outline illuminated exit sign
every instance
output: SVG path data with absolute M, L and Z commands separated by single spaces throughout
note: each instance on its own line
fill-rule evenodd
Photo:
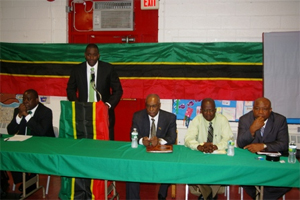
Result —
M 159 0 L 141 0 L 141 8 L 142 10 L 157 9 L 159 8 Z

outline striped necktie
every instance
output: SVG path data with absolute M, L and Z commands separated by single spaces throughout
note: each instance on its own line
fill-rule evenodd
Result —
M 213 141 L 213 131 L 212 122 L 210 122 L 209 125 L 208 129 L 208 133 L 207 142 L 208 142 L 212 143 Z
M 155 119 L 154 118 L 150 119 L 152 120 L 151 131 L 151 138 L 156 136 L 156 130 L 155 123 Z

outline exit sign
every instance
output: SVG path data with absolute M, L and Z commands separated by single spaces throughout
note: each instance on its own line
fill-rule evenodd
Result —
M 141 0 L 141 9 L 143 10 L 158 9 L 159 7 L 159 0 Z

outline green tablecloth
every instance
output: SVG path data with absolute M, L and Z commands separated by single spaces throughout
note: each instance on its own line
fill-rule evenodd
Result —
M 83 139 L 78 140 L 58 138 L 37 137 L 34 137 L 22 142 L 3 141 L 3 138 L 0 139 L 1 170 L 29 172 L 62 176 L 94 178 L 111 180 L 162 183 L 197 184 L 252 185 L 278 186 L 300 187 L 300 165 L 298 161 L 294 164 L 289 164 L 286 157 L 280 157 L 286 163 L 273 162 L 262 160 L 257 160 L 258 155 L 253 154 L 246 150 L 235 148 L 235 156 L 231 157 L 226 155 L 206 154 L 196 151 L 180 145 L 174 145 L 173 153 L 147 153 L 144 146 L 140 146 L 136 149 L 132 149 L 130 142 L 106 141 Z

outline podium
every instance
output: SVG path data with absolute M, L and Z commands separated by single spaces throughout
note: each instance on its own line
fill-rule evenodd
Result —
M 109 123 L 108 110 L 106 105 L 102 101 L 96 102 L 87 102 L 61 101 L 61 109 L 59 133 L 59 138 L 80 139 L 84 138 L 88 139 L 101 140 L 109 140 Z M 116 196 L 118 200 L 119 198 L 115 186 L 115 181 L 100 180 L 96 179 L 91 179 L 72 177 L 61 177 L 61 188 L 58 196 L 62 199 L 92 199 L 101 200 L 114 199 Z M 100 169 L 94 169 L 97 170 L 102 170 Z

